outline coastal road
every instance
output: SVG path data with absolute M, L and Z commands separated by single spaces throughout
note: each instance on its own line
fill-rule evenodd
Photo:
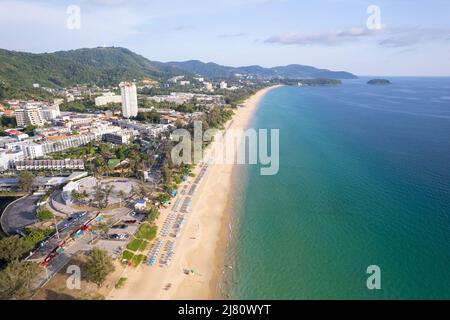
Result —
M 36 212 L 37 204 L 41 196 L 42 195 L 30 195 L 15 201 L 8 206 L 3 213 L 1 217 L 1 225 L 4 231 L 4 232 L 11 235 L 19 233 L 17 231 L 22 229 L 27 226 L 31 225 L 37 221 Z

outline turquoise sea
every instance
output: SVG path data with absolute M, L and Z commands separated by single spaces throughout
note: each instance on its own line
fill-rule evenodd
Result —
M 258 166 L 243 167 L 237 179 L 236 204 L 227 262 L 232 268 L 226 268 L 223 284 L 232 299 L 382 299 L 450 298 L 450 78 L 389 78 L 394 83 L 389 86 L 372 86 L 366 84 L 367 78 L 345 81 L 341 87 L 283 87 L 270 91 L 262 100 L 252 122 L 253 128 L 280 128 L 280 171 L 275 176 L 260 176 Z M 366 286 L 368 265 L 378 265 L 381 270 L 381 290 L 369 290 Z

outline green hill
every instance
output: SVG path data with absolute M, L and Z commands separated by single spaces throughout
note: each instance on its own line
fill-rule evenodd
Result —
M 319 69 L 314 67 L 295 64 L 285 66 L 281 66 L 269 68 L 265 68 L 257 65 L 238 67 L 223 66 L 213 63 L 206 63 L 196 60 L 188 60 L 190 61 L 178 62 L 172 62 L 166 63 L 172 67 L 177 68 L 189 73 L 196 74 L 211 78 L 216 78 L 231 77 L 237 74 L 241 74 L 253 76 L 261 78 L 279 78 L 302 79 L 320 78 L 341 79 L 354 79 L 358 77 L 348 72 L 342 71 L 333 71 L 325 69 Z
M 13 98 L 32 98 L 49 96 L 46 91 L 39 89 L 33 89 L 33 83 L 39 83 L 41 87 L 55 88 L 72 86 L 78 84 L 93 84 L 101 86 L 116 85 L 122 81 L 127 80 L 150 78 L 157 80 L 163 80 L 176 75 L 192 75 L 197 74 L 210 78 L 223 78 L 232 77 L 236 74 L 244 74 L 262 78 L 301 79 L 320 78 L 341 79 L 356 78 L 353 74 L 346 72 L 338 72 L 301 65 L 293 65 L 270 68 L 266 68 L 259 66 L 233 67 L 225 66 L 214 63 L 206 63 L 196 60 L 181 62 L 160 62 L 152 61 L 127 49 L 118 47 L 98 47 L 100 48 L 84 49 L 37 54 L 0 49 L 0 99 Z
M 100 85 L 117 85 L 120 81 L 145 78 L 162 79 L 182 72 L 171 67 L 152 62 L 145 58 L 124 48 L 109 47 L 105 48 L 81 49 L 50 53 L 36 54 L 12 51 L 0 49 L 0 95 L 9 96 L 11 92 L 24 91 L 31 92 L 33 83 L 38 83 L 42 86 L 51 87 L 63 87 L 77 84 L 88 83 Z

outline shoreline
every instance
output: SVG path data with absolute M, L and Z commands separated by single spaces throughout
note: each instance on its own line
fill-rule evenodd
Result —
M 220 235 L 216 245 L 214 264 L 216 267 L 215 273 L 210 282 L 210 291 L 211 295 L 207 298 L 217 300 L 228 299 L 229 294 L 224 296 L 220 286 L 222 282 L 226 270 L 225 266 L 229 247 L 231 239 L 231 232 L 234 232 L 230 228 L 233 221 L 232 216 L 236 214 L 236 204 L 234 202 L 237 189 L 232 187 L 238 183 L 234 180 L 238 179 L 239 170 L 243 168 L 234 164 L 230 176 L 230 182 L 231 190 L 227 200 L 226 207 L 222 215 Z M 245 101 L 245 109 L 249 109 L 249 113 L 245 115 L 245 117 L 237 126 L 233 126 L 233 129 L 240 128 L 245 130 L 249 128 L 251 122 L 259 106 L 262 98 L 270 91 L 283 85 L 276 85 L 267 88 L 261 89 Z
M 169 266 L 161 267 L 143 265 L 135 269 L 128 270 L 124 276 L 128 277 L 127 283 L 123 289 L 113 290 L 109 296 L 110 299 L 170 299 L 174 300 L 185 299 L 197 300 L 204 299 L 218 299 L 222 298 L 219 287 L 223 272 L 230 235 L 229 226 L 233 212 L 234 184 L 233 178 L 239 166 L 232 164 L 210 164 L 203 179 L 199 184 L 192 200 L 191 209 L 184 228 L 177 240 L 176 253 L 172 262 Z M 224 126 L 228 129 L 247 129 L 264 95 L 271 90 L 281 86 L 277 85 L 261 89 L 245 101 L 245 107 L 238 108 L 233 118 Z M 159 226 L 172 208 L 167 208 L 162 213 L 157 225 Z M 206 164 L 206 155 L 195 169 L 197 174 Z M 193 270 L 191 275 L 186 275 L 183 270 Z M 207 152 L 211 152 L 215 147 L 214 141 Z M 170 283 L 170 290 L 163 289 Z M 189 180 L 186 184 L 190 184 L 193 180 Z

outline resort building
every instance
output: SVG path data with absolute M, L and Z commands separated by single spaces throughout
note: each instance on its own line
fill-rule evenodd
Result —
M 24 109 L 19 109 L 15 110 L 15 115 L 18 128 L 19 127 L 25 127 L 29 125 L 39 126 L 43 126 L 44 124 L 44 119 L 42 111 L 42 108 L 34 105 L 29 105 L 22 108 Z
M 90 142 L 98 139 L 97 135 L 93 133 L 87 134 L 82 134 L 70 136 L 64 136 L 66 135 L 61 136 L 51 137 L 45 142 L 41 144 L 43 155 L 55 152 L 63 151 L 71 148 L 75 148 L 86 144 Z M 31 155 L 28 157 L 33 158 Z
M 130 82 L 120 82 L 119 86 L 121 90 L 122 112 L 122 117 L 127 118 L 136 117 L 138 113 L 137 90 L 135 84 Z
M 24 160 L 14 161 L 14 165 L 15 169 L 19 171 L 24 170 L 59 170 L 63 169 L 76 170 L 84 170 L 84 162 L 80 159 L 66 159 L 64 160 Z

